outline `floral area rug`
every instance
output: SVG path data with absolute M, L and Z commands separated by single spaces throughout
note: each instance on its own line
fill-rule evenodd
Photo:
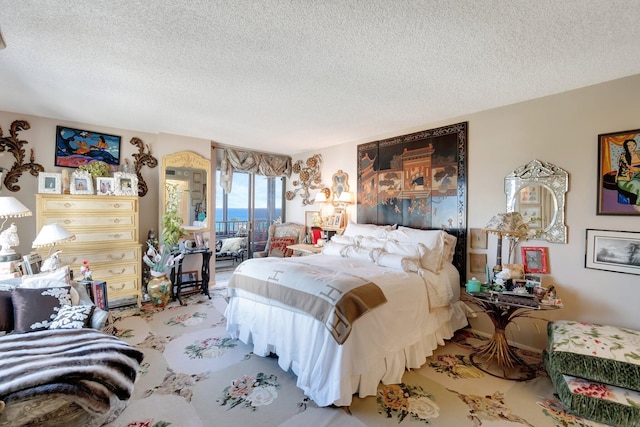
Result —
M 467 330 L 461 331 L 434 354 L 421 369 L 406 372 L 401 384 L 379 386 L 378 395 L 365 398 L 355 397 L 350 408 L 318 407 L 297 388 L 295 375 L 278 367 L 276 357 L 259 357 L 253 354 L 250 346 L 229 338 L 225 330 L 223 287 L 211 287 L 212 300 L 197 294 L 184 297 L 185 307 L 173 302 L 163 309 L 143 308 L 122 308 L 114 312 L 116 335 L 142 350 L 145 355 L 130 404 L 109 427 L 271 426 L 295 427 L 302 426 L 443 426 L 594 426 L 601 425 L 567 413 L 554 394 L 555 390 L 542 368 L 535 379 L 521 382 L 504 380 L 486 374 L 472 365 L 468 357 L 473 348 L 482 344 L 483 338 Z M 539 363 L 541 355 L 522 351 L 521 356 L 533 363 Z

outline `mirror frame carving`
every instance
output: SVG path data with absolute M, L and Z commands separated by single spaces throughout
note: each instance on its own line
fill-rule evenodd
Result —
M 190 151 L 183 151 L 164 156 L 162 159 L 162 171 L 161 194 L 162 207 L 167 205 L 165 186 L 166 188 L 166 173 L 167 167 L 202 169 L 206 171 L 206 175 L 207 192 L 211 192 L 211 160 L 207 159 L 201 155 Z M 210 194 L 207 194 L 207 200 L 205 208 L 207 212 L 207 226 L 203 228 L 198 229 L 199 232 L 211 230 L 211 199 Z
M 537 160 L 534 160 L 529 163 L 518 168 L 505 177 L 505 184 L 506 204 L 507 212 L 512 212 L 515 210 L 517 198 L 521 189 L 531 185 L 540 185 L 550 191 L 554 197 L 556 203 L 554 216 L 550 224 L 536 235 L 533 239 L 545 240 L 551 243 L 567 243 L 567 228 L 565 224 L 565 194 L 568 190 L 568 174 L 565 170 L 550 163 Z

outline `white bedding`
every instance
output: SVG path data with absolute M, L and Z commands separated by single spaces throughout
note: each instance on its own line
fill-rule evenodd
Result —
M 349 406 L 354 392 L 363 397 L 376 394 L 378 383 L 399 383 L 406 368 L 419 368 L 436 347 L 452 336 L 455 331 L 467 325 L 463 303 L 458 300 L 460 293 L 459 276 L 454 266 L 448 263 L 438 275 L 428 272 L 420 274 L 379 266 L 367 260 L 319 254 L 306 257 L 287 258 L 291 262 L 311 262 L 328 269 L 344 271 L 374 282 L 383 290 L 388 302 L 356 320 L 350 336 L 344 344 L 338 344 L 321 322 L 305 314 L 248 293 L 230 298 L 226 312 L 227 330 L 232 336 L 246 343 L 253 343 L 255 354 L 265 356 L 272 352 L 279 356 L 278 362 L 283 370 L 291 370 L 298 376 L 297 385 L 320 406 L 334 405 Z M 244 275 L 251 271 L 251 264 L 265 259 L 253 259 L 243 262 Z

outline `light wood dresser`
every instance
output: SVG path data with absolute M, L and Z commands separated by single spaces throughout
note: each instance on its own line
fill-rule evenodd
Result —
M 138 216 L 139 202 L 137 196 L 62 195 L 54 194 L 36 194 L 37 228 L 38 232 L 44 225 L 56 222 L 75 235 L 76 240 L 55 246 L 54 250 L 61 249 L 60 260 L 62 265 L 69 265 L 74 272 L 74 278 L 80 279 L 80 267 L 85 260 L 89 262 L 93 280 L 102 280 L 107 282 L 107 293 L 110 301 L 129 296 L 136 297 L 139 306 L 141 302 L 141 269 L 141 245 L 138 241 Z M 37 249 L 43 259 L 48 255 L 49 247 Z

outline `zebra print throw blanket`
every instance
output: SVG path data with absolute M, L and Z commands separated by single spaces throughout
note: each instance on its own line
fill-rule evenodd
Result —
M 93 415 L 106 414 L 110 409 L 110 401 L 113 396 L 124 402 L 130 398 L 139 365 L 143 358 L 143 354 L 122 340 L 93 329 L 61 329 L 37 331 L 19 334 L 11 334 L 0 337 L 0 400 L 4 400 L 8 409 L 12 402 L 47 395 L 62 395 Z

